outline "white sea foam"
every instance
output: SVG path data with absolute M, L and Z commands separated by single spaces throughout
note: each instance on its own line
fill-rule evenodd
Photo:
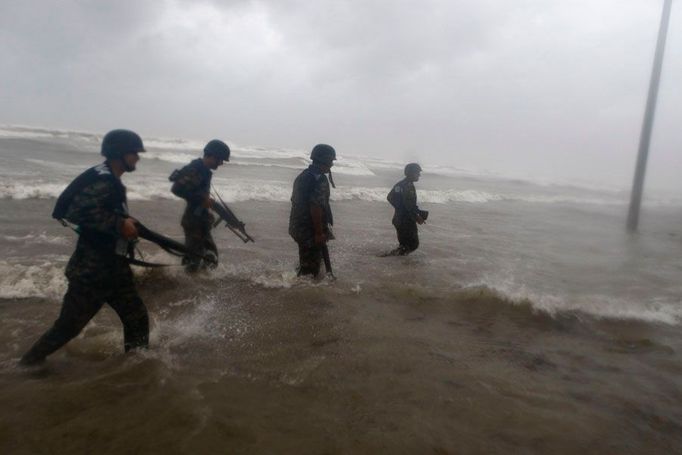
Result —
M 279 149 L 260 147 L 238 146 L 233 147 L 235 158 L 243 157 L 251 159 L 278 159 L 282 160 L 291 159 L 307 159 L 310 153 L 301 150 L 289 149 Z
M 518 201 L 541 204 L 625 205 L 628 201 L 616 199 L 536 195 L 497 194 L 476 190 L 418 190 L 419 202 L 430 204 L 467 203 L 477 204 L 501 201 Z M 215 179 L 215 186 L 227 202 L 250 201 L 260 201 L 287 202 L 291 195 L 291 182 L 283 182 L 242 179 Z M 46 199 L 58 197 L 69 182 L 49 183 L 38 181 L 0 183 L 0 199 Z M 135 200 L 176 199 L 170 191 L 170 184 L 165 177 L 145 178 L 136 175 L 126 182 L 128 189 L 128 199 Z M 339 185 L 332 193 L 332 201 L 347 201 L 356 200 L 370 202 L 385 202 L 389 189 L 382 187 L 364 187 Z M 673 199 L 648 201 L 649 206 L 677 206 L 681 202 Z
M 148 149 L 144 156 L 145 160 L 151 159 L 155 159 L 172 163 L 183 164 L 183 165 L 197 158 L 198 155 L 187 152 L 183 152 L 175 151 L 171 152 L 163 150 L 158 150 Z
M 64 189 L 66 185 L 65 183 L 47 183 L 39 182 L 0 182 L 0 198 L 5 199 L 15 199 L 19 200 L 28 199 L 46 199 L 58 197 Z
M 333 172 L 340 174 L 360 176 L 372 176 L 376 174 L 370 170 L 362 161 L 358 160 L 345 159 L 342 157 L 334 163 Z
M 475 190 L 463 190 L 459 191 L 455 190 L 447 190 L 443 191 L 433 190 L 426 190 L 424 191 L 419 191 L 418 194 L 420 202 L 439 204 L 443 204 L 451 202 L 484 203 L 494 201 L 498 201 L 506 199 L 504 196 Z
M 25 298 L 34 297 L 54 299 L 59 299 L 65 292 L 67 285 L 66 279 L 64 275 L 64 264 L 57 264 L 46 261 L 32 265 L 13 264 L 6 261 L 0 261 L 0 298 Z
M 84 166 L 80 165 L 71 165 L 53 161 L 37 159 L 27 158 L 24 161 L 41 166 L 52 169 L 59 168 L 57 169 L 72 170 L 76 170 L 82 172 Z
M 296 157 L 280 157 L 278 151 L 273 151 L 269 155 L 265 153 L 261 153 L 256 157 L 248 155 L 238 156 L 239 150 L 232 153 L 230 164 L 246 166 L 273 167 L 300 170 L 306 167 L 310 161 L 307 156 L 303 155 Z M 345 175 L 362 176 L 371 176 L 376 175 L 365 164 L 360 161 L 340 158 L 335 162 L 333 173 Z M 186 164 L 201 155 L 189 152 L 185 153 L 175 151 L 171 152 L 163 150 L 149 150 L 144 159 L 155 159 L 172 163 L 181 164 Z M 291 158 L 295 158 L 293 163 Z
M 627 204 L 625 194 L 593 187 L 586 192 L 583 187 L 563 188 L 562 184 L 549 182 L 524 180 L 523 194 L 461 189 L 417 190 L 422 203 L 443 204 L 456 202 L 471 203 L 487 203 L 499 201 L 519 201 L 536 204 L 577 204 L 603 206 Z M 0 199 L 55 198 L 69 182 L 56 180 L 65 178 L 45 169 L 68 170 L 60 174 L 77 174 L 81 166 L 34 158 L 25 158 L 28 163 L 35 164 L 35 172 L 26 173 L 26 166 L 17 166 L 16 171 L 9 166 L 3 168 L 3 180 L 0 184 Z M 234 144 L 233 149 L 233 164 L 244 166 L 276 167 L 299 170 L 309 162 L 309 151 L 302 150 L 244 146 Z M 221 187 L 228 201 L 288 201 L 292 183 L 267 180 L 268 173 L 263 172 L 264 180 L 252 181 L 231 177 Z M 75 152 L 97 153 L 102 134 L 54 129 L 0 125 L 0 137 L 37 138 L 43 140 L 66 139 Z M 150 138 L 144 140 L 148 151 L 143 158 L 171 163 L 179 167 L 200 155 L 204 142 L 178 138 Z M 159 167 L 152 162 L 146 169 L 143 161 L 138 172 L 125 178 L 132 201 L 174 197 L 170 193 L 165 168 L 163 177 L 158 173 Z M 376 175 L 374 171 L 402 168 L 402 163 L 340 155 L 333 168 L 335 173 L 359 177 Z M 388 189 L 362 186 L 341 186 L 331 195 L 334 200 L 355 200 L 384 202 Z M 489 178 L 503 178 L 485 171 L 430 165 L 424 165 L 425 173 L 453 176 L 475 176 Z M 653 207 L 682 207 L 680 197 L 647 197 L 646 204 Z M 234 174 L 240 174 L 236 168 Z
M 4 128 L 0 127 L 0 138 L 22 138 L 26 139 L 43 138 L 51 138 L 55 136 L 49 132 L 33 131 L 24 131 Z
M 154 149 L 177 150 L 187 151 L 189 153 L 200 153 L 205 145 L 206 144 L 199 141 L 176 138 L 143 138 L 144 144 L 146 149 Z
M 1 236 L 2 239 L 9 242 L 13 242 L 25 244 L 44 244 L 61 245 L 65 245 L 69 244 L 70 240 L 65 237 L 57 236 L 52 236 L 48 235 L 44 232 L 37 234 L 32 233 L 22 236 L 17 236 L 5 235 Z
M 38 127 L 14 125 L 0 125 L 0 138 L 14 138 L 37 139 L 59 139 L 82 140 L 89 142 L 101 142 L 102 134 L 79 131 Z
M 492 289 L 502 297 L 513 303 L 529 303 L 534 309 L 545 312 L 551 315 L 568 312 L 579 312 L 597 317 L 640 320 L 670 324 L 677 324 L 682 322 L 682 301 L 674 301 L 656 298 L 646 302 L 599 294 L 585 295 L 578 297 L 538 292 L 525 285 L 514 282 L 514 280 L 485 279 L 481 281 L 464 287 L 466 288 L 485 288 Z

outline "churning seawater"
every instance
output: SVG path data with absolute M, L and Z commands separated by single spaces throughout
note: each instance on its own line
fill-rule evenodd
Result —
M 0 336 L 0 451 L 4 453 L 362 453 L 682 453 L 682 336 L 678 333 L 682 315 L 682 203 L 652 198 L 646 201 L 641 233 L 630 237 L 623 228 L 627 194 L 612 191 L 518 181 L 439 167 L 427 167 L 417 187 L 422 208 L 430 210 L 429 222 L 420 229 L 421 249 L 406 258 L 378 257 L 396 244 L 387 197 L 390 185 L 401 178 L 401 164 L 343 157 L 334 168 L 337 187 L 333 192 L 337 239 L 329 246 L 338 280 L 314 282 L 295 278 L 296 246 L 286 233 L 292 178 L 307 164 L 305 151 L 234 147 L 234 160 L 216 172 L 214 183 L 257 241 L 246 245 L 222 227 L 213 232 L 221 253 L 221 267 L 194 280 L 177 267 L 137 271 L 138 287 L 152 317 L 151 350 L 133 355 L 122 354 L 122 330 L 112 310 L 102 310 L 77 339 L 49 358 L 44 368 L 17 369 L 16 360 L 57 316 L 66 284 L 62 271 L 75 243 L 74 234 L 49 218 L 55 198 L 73 177 L 98 161 L 99 135 L 43 129 L 6 127 L 0 129 Z M 180 239 L 182 203 L 169 193 L 168 173 L 197 156 L 202 144 L 179 140 L 149 139 L 136 173 L 125 176 L 132 214 L 151 228 Z M 147 259 L 178 264 L 152 245 L 140 243 Z

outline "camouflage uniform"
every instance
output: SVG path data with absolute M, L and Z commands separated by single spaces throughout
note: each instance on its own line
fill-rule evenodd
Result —
M 78 335 L 105 303 L 114 309 L 124 325 L 124 347 L 126 351 L 135 348 L 148 346 L 149 326 L 147 310 L 136 290 L 131 269 L 127 259 L 133 245 L 119 236 L 119 229 L 127 213 L 126 190 L 119 178 L 112 174 L 109 166 L 105 163 L 89 170 L 73 182 L 86 177 L 82 187 L 74 188 L 72 183 L 65 191 L 74 190 L 64 219 L 78 226 L 79 238 L 76 248 L 67 265 L 65 273 L 69 283 L 60 314 L 54 324 L 21 359 L 28 364 L 39 362 Z
M 212 174 L 209 168 L 205 166 L 202 159 L 196 159 L 170 177 L 174 182 L 171 191 L 177 196 L 186 200 L 187 204 L 181 222 L 185 235 L 185 243 L 187 248 L 195 254 L 191 256 L 187 256 L 182 260 L 188 272 L 195 272 L 202 268 L 218 265 L 218 251 L 211 234 L 212 226 L 215 220 L 210 211 L 201 204 L 209 197 Z M 200 259 L 208 254 L 213 254 L 215 260 L 210 262 Z
M 315 276 L 319 273 L 322 257 L 322 247 L 314 243 L 314 229 L 310 206 L 317 205 L 323 209 L 323 218 L 322 222 L 324 231 L 328 239 L 334 239 L 330 227 L 333 223 L 333 217 L 329 203 L 330 193 L 329 180 L 316 166 L 312 165 L 306 169 L 295 179 L 291 199 L 292 205 L 289 224 L 289 235 L 298 243 L 300 264 L 298 271 L 298 275 L 311 275 Z
M 420 211 L 417 205 L 417 199 L 416 190 L 413 183 L 407 179 L 403 179 L 394 186 L 388 198 L 395 209 L 392 223 L 396 229 L 399 243 L 399 247 L 391 252 L 391 254 L 400 255 L 406 255 L 417 249 L 419 245 L 418 229 L 416 220 Z

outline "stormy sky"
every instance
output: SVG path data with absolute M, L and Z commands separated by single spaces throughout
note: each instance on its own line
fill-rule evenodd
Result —
M 426 162 L 487 171 L 523 178 L 602 183 L 629 189 L 633 170 L 663 0 L 319 0 L 188 1 L 0 0 L 0 123 L 45 126 L 100 132 L 119 127 L 133 128 L 143 135 L 181 137 L 201 140 L 218 137 L 238 144 L 307 149 L 318 142 L 331 143 L 341 154 Z M 647 179 L 649 187 L 682 191 L 682 89 L 682 5 L 673 6 Z

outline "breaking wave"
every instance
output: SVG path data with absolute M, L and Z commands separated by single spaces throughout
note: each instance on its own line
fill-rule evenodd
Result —
M 419 202 L 431 204 L 466 203 L 478 204 L 502 201 L 515 201 L 542 204 L 567 204 L 610 205 L 620 206 L 626 204 L 626 200 L 558 196 L 497 194 L 476 190 L 418 190 Z M 291 182 L 265 182 L 257 180 L 216 179 L 215 185 L 227 202 L 257 201 L 285 202 L 290 200 L 291 192 Z M 0 182 L 0 198 L 17 200 L 30 199 L 48 199 L 58 197 L 68 183 L 24 182 Z M 170 185 L 165 178 L 144 179 L 131 177 L 127 183 L 129 200 L 175 199 L 170 190 Z M 332 193 L 332 200 L 343 201 L 385 202 L 389 189 L 382 187 L 339 186 Z M 676 201 L 651 201 L 651 205 L 667 206 L 676 204 Z
M 411 288 L 411 292 L 424 292 L 427 297 L 445 300 L 464 297 L 484 300 L 492 298 L 509 305 L 528 305 L 535 311 L 543 312 L 553 317 L 562 314 L 583 314 L 599 318 L 642 320 L 655 323 L 676 324 L 682 322 L 682 302 L 659 297 L 646 302 L 625 299 L 599 294 L 576 296 L 543 293 L 508 278 L 487 276 L 475 282 L 464 284 L 455 291 L 449 286 L 445 287 Z M 56 301 L 60 300 L 66 290 L 67 282 L 64 273 L 66 257 L 56 261 L 44 260 L 31 265 L 26 265 L 0 261 L 0 298 L 6 299 L 27 298 L 44 298 Z M 314 287 L 331 285 L 327 281 L 315 282 L 297 277 L 291 264 L 282 261 L 273 263 L 254 260 L 240 263 L 221 263 L 218 268 L 200 279 L 208 283 L 218 283 L 225 278 L 242 280 L 264 289 L 286 289 L 299 286 Z M 191 286 L 195 285 L 195 278 L 187 276 L 180 266 L 151 271 L 134 267 L 136 275 L 144 276 L 149 273 L 149 279 L 165 279 L 178 280 L 184 285 Z M 359 284 L 351 282 L 338 282 L 333 286 L 343 293 L 343 288 L 353 293 L 372 292 L 395 292 L 395 283 L 380 279 L 366 290 L 362 290 Z M 161 252 L 148 255 L 146 259 L 155 262 L 168 262 L 168 258 Z M 142 287 L 146 278 L 142 278 Z
M 631 300 L 598 294 L 575 297 L 571 297 L 537 292 L 522 284 L 510 284 L 508 280 L 496 281 L 485 280 L 464 287 L 462 292 L 476 292 L 484 296 L 493 296 L 509 304 L 516 305 L 527 304 L 536 311 L 540 311 L 553 316 L 569 313 L 580 313 L 594 317 L 625 320 L 640 320 L 649 322 L 669 324 L 673 325 L 682 322 L 682 301 L 674 301 L 658 298 L 648 302 L 643 302 L 639 300 Z
M 0 261 L 0 298 L 46 298 L 54 300 L 61 298 L 67 287 L 67 283 L 64 273 L 64 264 L 55 263 L 47 261 L 30 265 L 13 264 L 6 261 Z
M 65 245 L 69 243 L 69 239 L 59 236 L 49 236 L 46 232 L 42 232 L 38 234 L 31 233 L 23 236 L 2 235 L 0 238 L 5 241 L 14 243 L 31 244 L 42 244 L 61 245 Z

